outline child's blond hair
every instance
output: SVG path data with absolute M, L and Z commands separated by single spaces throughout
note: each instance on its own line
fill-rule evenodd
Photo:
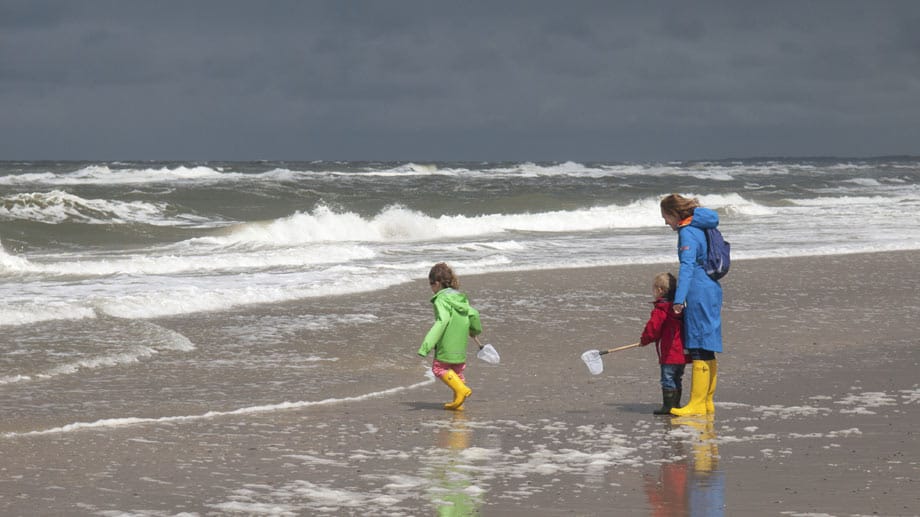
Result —
M 654 279 L 653 286 L 663 292 L 665 297 L 669 301 L 673 301 L 676 289 L 677 280 L 670 272 L 663 272 L 656 275 Z

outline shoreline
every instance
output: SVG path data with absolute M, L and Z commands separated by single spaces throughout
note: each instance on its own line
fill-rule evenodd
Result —
M 604 356 L 604 373 L 593 377 L 579 358 L 583 350 L 634 343 L 648 317 L 652 274 L 677 268 L 675 263 L 465 275 L 458 270 L 462 287 L 482 314 L 485 340 L 497 347 L 503 362 L 495 367 L 476 360 L 471 346 L 467 374 L 473 394 L 460 413 L 441 409 L 450 392 L 440 381 L 384 396 L 188 421 L 149 422 L 142 425 L 0 439 L 0 493 L 17 495 L 0 499 L 1 513 L 131 512 L 251 515 L 346 514 L 420 515 L 442 507 L 471 515 L 583 515 L 619 513 L 842 514 L 917 515 L 920 464 L 910 451 L 917 450 L 920 350 L 913 326 L 920 261 L 916 252 L 886 252 L 825 257 L 737 260 L 723 283 L 725 352 L 718 355 L 720 370 L 714 419 L 680 419 L 650 414 L 661 403 L 655 355 L 651 346 Z M 345 329 L 333 336 L 307 336 L 363 345 L 374 356 L 366 362 L 352 357 L 355 379 L 342 389 L 342 396 L 418 383 L 430 362 L 413 356 L 431 321 L 430 292 L 422 279 L 384 291 L 294 302 L 259 310 L 279 315 L 372 313 L 377 323 Z M 157 321 L 202 341 L 221 320 L 207 315 L 194 318 L 168 318 Z M 292 393 L 289 400 L 320 400 L 328 394 Z M 253 400 L 237 400 L 236 407 L 250 406 Z M 690 372 L 684 377 L 685 403 Z

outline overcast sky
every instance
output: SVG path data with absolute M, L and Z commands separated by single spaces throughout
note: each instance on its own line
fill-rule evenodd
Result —
M 920 153 L 920 1 L 751 1 L 697 2 L 537 1 L 280 1 L 0 0 L 0 159 L 301 160 L 513 160 L 634 161 L 765 156 L 866 156 Z

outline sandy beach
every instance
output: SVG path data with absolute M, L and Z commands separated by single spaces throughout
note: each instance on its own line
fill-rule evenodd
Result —
M 593 377 L 580 359 L 581 352 L 636 342 L 650 310 L 650 283 L 655 272 L 677 268 L 668 264 L 461 276 L 462 287 L 482 313 L 485 341 L 494 345 L 502 356 L 501 365 L 488 365 L 470 356 L 467 380 L 474 393 L 463 412 L 443 411 L 449 388 L 425 376 L 425 362 L 414 354 L 431 321 L 428 286 L 421 281 L 369 295 L 353 295 L 289 304 L 284 315 L 348 312 L 358 305 L 378 316 L 370 334 L 365 324 L 350 335 L 298 337 L 368 350 L 366 356 L 351 360 L 356 379 L 334 393 L 310 392 L 309 382 L 286 400 L 249 400 L 236 395 L 211 413 L 184 403 L 182 390 L 163 390 L 155 415 L 145 420 L 145 408 L 137 408 L 138 421 L 67 427 L 47 418 L 20 414 L 5 417 L 0 432 L 0 515 L 714 515 L 919 515 L 920 503 L 918 340 L 915 320 L 920 304 L 920 261 L 915 252 L 736 261 L 725 281 L 724 342 L 714 418 L 676 418 L 652 416 L 661 399 L 654 348 L 640 348 L 604 356 L 604 373 Z M 159 321 L 206 348 L 208 334 L 222 319 L 213 315 Z M 195 389 L 226 389 L 227 379 L 211 380 L 204 374 Z M 238 383 L 249 382 L 243 370 Z

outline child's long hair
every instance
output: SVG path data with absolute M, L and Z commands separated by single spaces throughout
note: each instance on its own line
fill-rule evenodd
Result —
M 671 214 L 682 220 L 693 215 L 694 209 L 700 206 L 698 199 L 685 197 L 678 194 L 671 194 L 660 200 L 660 208 L 663 212 Z
M 656 275 L 654 279 L 653 286 L 665 293 L 664 297 L 670 302 L 673 302 L 676 289 L 677 280 L 671 273 L 663 272 Z
M 431 269 L 428 276 L 430 284 L 439 283 L 442 289 L 448 287 L 458 289 L 460 285 L 459 278 L 454 273 L 452 269 L 444 262 L 441 262 L 434 265 Z

